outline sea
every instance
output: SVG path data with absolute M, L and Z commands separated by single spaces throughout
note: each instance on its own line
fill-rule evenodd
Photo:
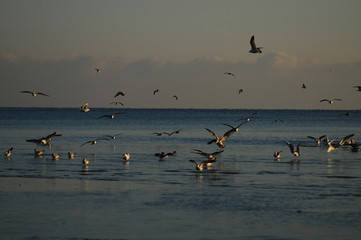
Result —
M 0 108 L 0 144 L 2 152 L 0 159 L 0 239 L 67 239 L 71 240 L 92 239 L 239 239 L 261 240 L 361 239 L 361 153 L 344 146 L 329 152 L 323 143 L 318 147 L 309 136 L 317 138 L 323 135 L 337 143 L 344 137 L 354 133 L 352 139 L 359 144 L 361 140 L 361 111 L 317 110 L 210 109 L 159 109 L 93 108 L 88 112 L 80 112 L 78 108 Z M 200 162 L 207 160 L 204 156 L 194 153 L 196 149 L 209 153 L 224 150 L 210 167 L 200 172 L 192 161 Z M 208 144 L 214 137 L 205 128 L 211 129 L 218 137 L 245 121 L 251 119 L 224 141 L 225 146 L 222 150 L 214 143 Z M 26 140 L 43 138 L 55 132 L 57 134 L 46 147 Z M 285 140 L 296 146 L 300 143 L 300 157 L 294 157 Z M 161 160 L 154 154 L 175 151 L 176 155 Z M 43 156 L 37 158 L 34 154 L 35 149 L 44 150 Z M 11 156 L 5 157 L 4 152 L 13 147 Z M 278 160 L 272 155 L 277 151 L 283 152 Z M 121 157 L 127 152 L 131 158 L 126 162 Z M 112 119 L 101 116 L 119 113 Z M 53 152 L 60 155 L 58 161 L 52 158 Z M 68 159 L 68 152 L 74 152 L 74 159 Z M 90 161 L 88 165 L 83 164 L 84 157 Z M 96 144 L 91 144 L 93 140 L 98 140 Z

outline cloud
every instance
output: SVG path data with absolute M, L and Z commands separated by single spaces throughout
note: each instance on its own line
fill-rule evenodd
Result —
M 258 59 L 257 63 L 265 67 L 276 69 L 293 69 L 297 67 L 299 62 L 298 58 L 294 56 L 291 56 L 285 52 L 277 51 L 278 52 L 273 52 L 266 54 Z

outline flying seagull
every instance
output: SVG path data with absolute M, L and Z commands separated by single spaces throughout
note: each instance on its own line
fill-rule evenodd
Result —
M 115 105 L 121 104 L 119 105 L 123 106 L 125 105 L 121 102 L 112 102 L 108 105 L 116 104 Z
M 97 118 L 98 119 L 105 118 L 114 119 L 115 116 L 121 114 L 125 114 L 122 112 L 118 112 L 113 114 L 108 115 L 104 115 Z
M 174 100 L 178 100 L 178 96 L 174 95 L 172 96 L 176 99 Z
M 194 160 L 188 160 L 191 162 L 195 163 L 196 167 L 196 170 L 201 171 L 203 171 L 204 166 L 208 164 L 207 163 L 210 161 L 203 161 L 199 164 Z
M 163 134 L 165 134 L 169 136 L 173 135 L 174 134 L 179 134 L 182 129 L 181 129 L 174 131 L 170 133 L 166 132 L 163 132 Z
M 334 145 L 332 143 L 337 139 L 332 139 L 331 141 L 327 138 L 326 138 L 328 146 L 329 146 L 327 150 L 327 152 L 332 152 L 330 151 L 336 150 L 343 145 L 347 143 L 350 138 L 354 136 L 354 134 L 352 134 L 345 136 L 338 144 Z
M 128 161 L 130 158 L 130 154 L 129 153 L 125 153 L 125 155 L 124 153 L 122 157 L 124 161 Z
M 157 89 L 153 91 L 153 95 L 154 95 L 159 92 L 159 89 Z
M 283 152 L 284 151 L 280 151 L 278 152 L 274 152 L 274 157 L 278 159 L 279 159 L 281 155 Z
M 304 89 L 306 89 L 307 88 L 305 84 L 303 82 L 302 87 Z
M 100 73 L 102 71 L 98 68 L 94 68 L 97 73 Z
M 231 76 L 236 77 L 236 75 L 230 72 L 224 72 L 225 75 L 227 75 Z
M 159 153 L 155 153 L 155 156 L 159 157 L 159 160 L 162 160 L 170 156 L 176 156 L 176 151 L 171 152 L 167 153 L 163 152 Z
M 218 147 L 222 148 L 226 147 L 225 146 L 223 142 L 234 133 L 237 132 L 238 132 L 240 126 L 241 126 L 247 122 L 251 121 L 250 120 L 248 117 L 245 122 L 243 122 L 236 127 L 234 127 L 228 124 L 222 124 L 231 127 L 231 129 L 225 133 L 224 134 L 220 139 L 214 132 L 207 128 L 206 129 L 211 135 L 215 137 L 216 138 L 208 142 L 208 144 L 212 144 L 214 142 L 216 143 Z
M 120 96 L 118 95 L 125 96 L 125 93 L 120 91 L 118 91 L 114 96 L 113 98 Z
M 54 132 L 45 137 L 38 139 L 29 139 L 25 141 L 30 142 L 32 142 L 37 144 L 46 145 L 47 145 L 52 141 L 53 137 L 63 136 L 60 134 L 56 134 L 58 133 Z
M 82 112 L 86 112 L 90 111 L 90 108 L 88 108 L 88 103 L 86 103 L 80 107 L 80 111 Z
M 324 135 L 320 136 L 317 140 L 316 138 L 311 136 L 307 136 L 308 138 L 313 139 L 316 144 L 316 146 L 320 146 L 322 139 L 326 137 L 326 135 Z
M 286 140 L 285 142 L 286 142 L 292 154 L 297 157 L 301 155 L 300 150 L 300 144 L 297 145 L 297 150 L 294 150 L 294 145 L 290 143 L 290 142 Z
M 37 97 L 35 96 L 41 95 L 49 97 L 51 96 L 40 92 L 30 91 L 22 91 L 19 93 L 28 93 L 33 95 L 31 96 Z
M 328 100 L 330 99 L 323 99 L 319 101 L 321 102 L 325 102 L 325 101 L 329 103 L 329 104 L 333 104 L 335 100 L 336 101 L 341 101 L 343 100 L 336 98 L 338 99 L 334 99 Z
M 239 94 L 243 92 L 243 89 L 239 89 L 238 92 Z
M 203 151 L 196 149 L 192 149 L 196 152 L 193 152 L 193 153 L 201 155 L 207 158 L 209 161 L 214 162 L 215 162 L 216 158 L 217 155 L 221 154 L 224 150 L 218 151 L 211 153 L 207 153 Z
M 84 143 L 79 147 L 81 147 L 87 144 L 89 144 L 93 145 L 97 144 L 97 141 L 101 140 L 105 140 L 109 141 L 109 139 L 107 138 L 99 138 L 97 139 L 88 141 Z
M 251 50 L 248 52 L 253 53 L 262 53 L 261 48 L 262 50 L 262 47 L 258 47 L 257 49 L 255 42 L 254 36 L 252 36 L 250 40 Z
M 355 86 L 352 88 L 359 88 L 355 91 L 361 91 L 361 86 Z

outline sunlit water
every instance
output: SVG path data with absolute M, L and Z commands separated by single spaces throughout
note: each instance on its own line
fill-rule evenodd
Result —
M 339 139 L 354 132 L 354 139 L 359 142 L 361 134 L 361 111 L 354 111 L 345 116 L 345 111 L 258 110 L 256 115 L 254 110 L 197 110 L 121 109 L 125 114 L 118 115 L 113 119 L 96 119 L 100 116 L 118 111 L 114 109 L 93 109 L 87 113 L 80 112 L 76 109 L 0 108 L 0 145 L 3 152 L 12 146 L 14 150 L 10 158 L 0 157 L 0 239 L 361 239 L 361 153 L 342 148 L 327 154 L 325 147 L 312 147 L 313 143 L 307 136 L 317 137 L 326 134 L 330 139 Z M 206 159 L 191 152 L 195 149 L 211 152 L 219 150 L 215 144 L 206 144 L 214 138 L 204 129 L 209 128 L 220 136 L 230 129 L 221 123 L 236 125 L 252 115 L 251 121 L 240 127 L 239 131 L 226 140 L 224 151 L 210 169 L 198 172 L 189 158 L 200 162 Z M 50 147 L 37 146 L 24 140 L 44 137 L 55 131 L 63 136 L 54 138 Z M 300 162 L 296 164 L 284 140 L 302 144 Z M 95 145 L 88 144 L 80 146 L 87 141 L 121 133 L 115 140 L 101 140 Z M 161 161 L 153 154 L 177 151 L 177 155 Z M 33 157 L 35 147 L 46 151 L 42 158 Z M 154 132 L 172 132 L 181 129 L 179 134 L 156 136 Z M 126 152 L 131 153 L 129 164 L 123 164 L 122 155 Z M 274 151 L 284 151 L 279 161 L 275 161 L 273 155 Z M 88 167 L 83 167 L 82 160 L 85 156 L 91 161 Z M 60 160 L 52 160 L 51 153 L 60 153 Z M 67 154 L 70 150 L 75 153 L 75 159 L 68 159 Z

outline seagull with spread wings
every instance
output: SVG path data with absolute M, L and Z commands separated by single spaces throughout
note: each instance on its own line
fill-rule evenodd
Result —
M 118 112 L 113 114 L 107 115 L 103 115 L 97 118 L 98 119 L 105 118 L 114 119 L 116 115 L 123 114 L 125 113 L 122 112 Z
M 252 36 L 250 40 L 251 50 L 248 52 L 253 53 L 262 53 L 261 48 L 262 50 L 262 47 L 258 47 L 256 46 L 254 36 Z
M 332 104 L 336 101 L 342 101 L 342 99 L 337 98 L 335 99 L 330 99 L 332 100 L 327 99 L 323 99 L 319 101 L 321 102 L 329 102 L 327 103 Z
M 300 150 L 300 144 L 297 145 L 297 149 L 295 151 L 294 146 L 294 145 L 290 143 L 290 142 L 286 140 L 285 142 L 286 142 L 291 152 L 295 157 L 299 157 L 301 155 Z
M 22 91 L 19 93 L 28 93 L 32 95 L 34 97 L 38 96 L 39 95 L 50 97 L 50 95 L 42 93 L 43 92 L 28 91 Z

